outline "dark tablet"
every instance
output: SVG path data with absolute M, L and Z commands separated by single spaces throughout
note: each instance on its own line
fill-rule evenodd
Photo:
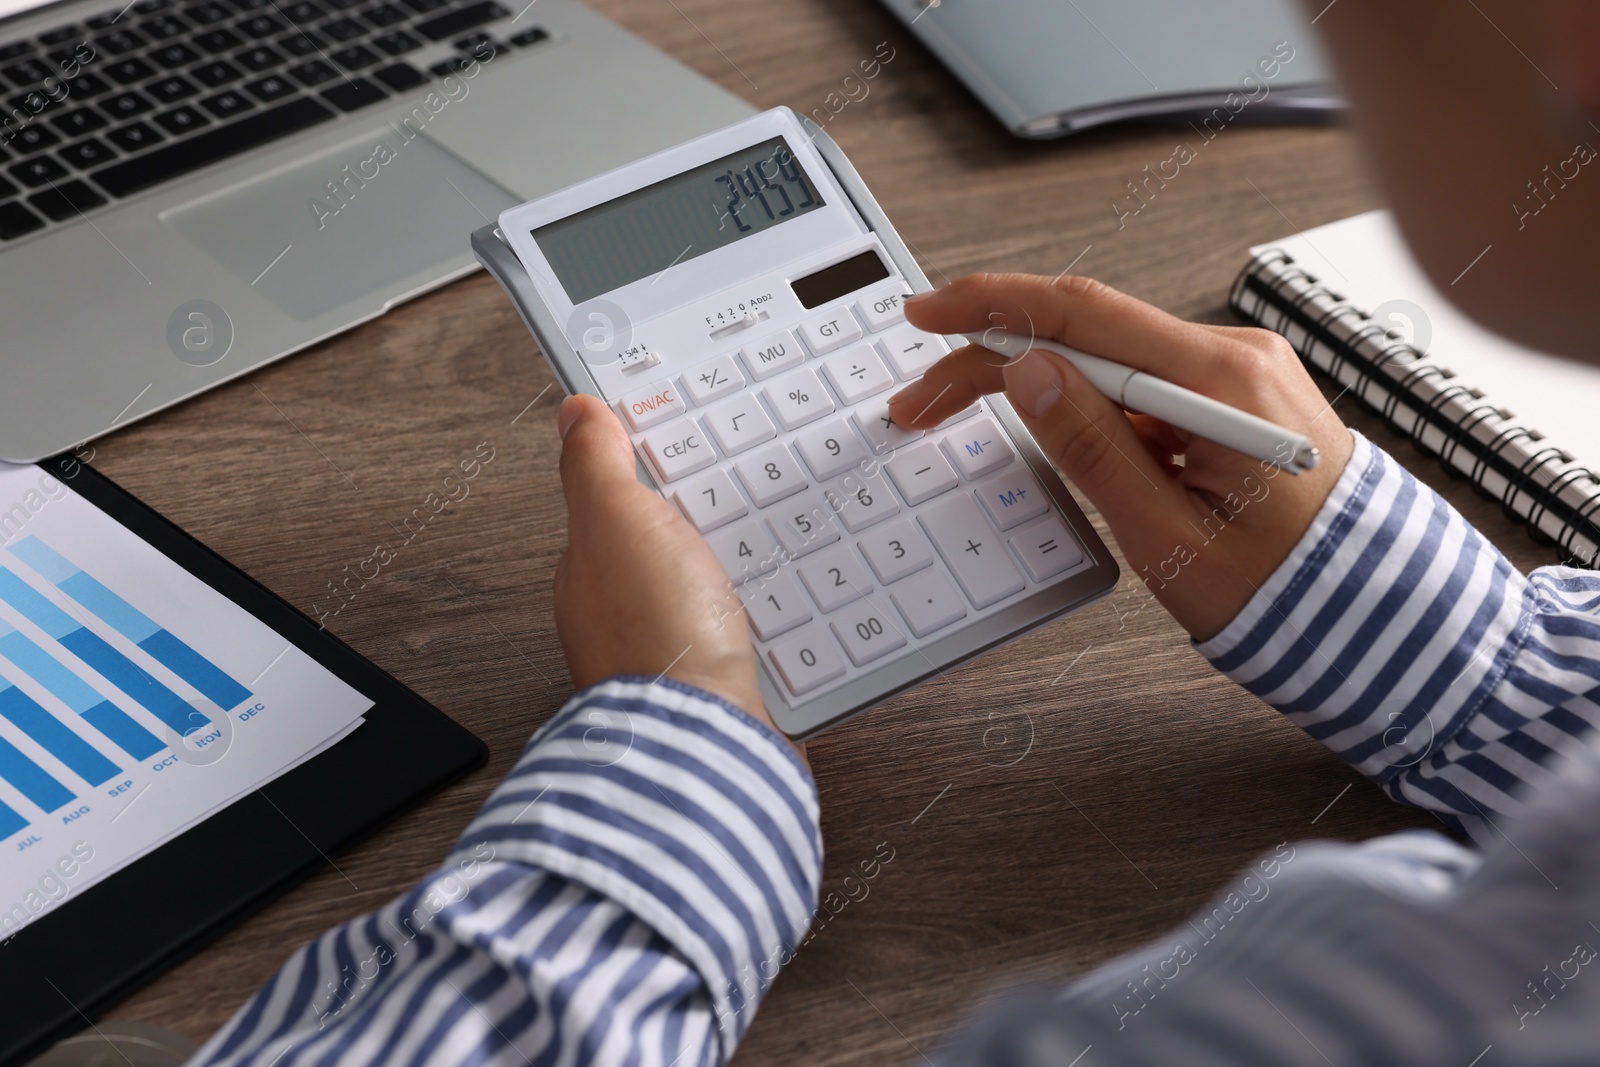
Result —
M 12 869 L 11 895 L 0 901 L 0 926 L 12 936 L 0 943 L 0 1065 L 23 1063 L 246 918 L 355 841 L 485 761 L 488 752 L 477 738 L 285 602 L 105 478 L 68 456 L 1 472 L 0 535 L 0 852 Z M 244 738 L 228 773 L 259 773 L 266 737 L 293 746 L 288 723 L 315 710 L 319 693 L 362 721 L 324 749 L 213 810 L 182 829 L 180 774 L 201 779 L 188 765 L 213 761 L 204 739 Z M 157 835 L 168 820 L 165 842 L 90 884 L 78 860 L 94 846 L 75 841 L 70 822 L 126 812 L 129 821 L 114 829 Z M 281 656 L 251 679 L 256 662 L 216 636 L 226 619 L 247 624 L 235 646 L 281 640 Z M 13 900 L 23 864 L 39 890 Z M 266 697 L 268 671 L 278 671 L 276 699 Z M 101 555 L 100 544 L 119 542 L 122 554 Z M 177 772 L 157 784 L 160 763 Z M 140 782 L 158 791 L 141 801 Z M 114 861 L 115 846 L 97 853 Z

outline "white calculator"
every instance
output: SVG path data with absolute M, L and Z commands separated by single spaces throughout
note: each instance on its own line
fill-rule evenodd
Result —
M 675 503 L 705 537 L 743 601 L 772 718 L 792 737 L 806 737 L 1112 591 L 1118 566 L 1002 395 L 985 398 L 928 432 L 901 429 L 887 418 L 887 398 L 951 350 L 946 338 L 918 331 L 903 318 L 903 297 L 931 286 L 859 177 L 831 139 L 787 108 L 777 108 L 518 207 L 472 235 L 476 255 L 504 285 L 569 393 L 593 393 L 610 403 L 633 436 L 641 479 Z

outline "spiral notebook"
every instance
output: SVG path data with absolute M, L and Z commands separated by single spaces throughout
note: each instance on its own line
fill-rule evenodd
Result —
M 1414 263 L 1388 211 L 1373 211 L 1251 249 L 1251 260 L 1234 284 L 1229 302 L 1239 314 L 1286 337 L 1305 363 L 1323 372 L 1458 477 L 1466 478 L 1539 539 L 1555 542 L 1569 562 L 1589 567 L 1600 565 L 1600 477 L 1581 461 L 1600 462 L 1600 370 L 1525 348 L 1489 332 L 1456 309 Z

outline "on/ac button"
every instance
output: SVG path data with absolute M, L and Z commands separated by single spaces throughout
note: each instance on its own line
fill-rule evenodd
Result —
M 670 381 L 661 381 L 621 397 L 617 403 L 618 410 L 635 432 L 644 430 L 686 410 L 686 405 L 679 395 L 676 386 Z

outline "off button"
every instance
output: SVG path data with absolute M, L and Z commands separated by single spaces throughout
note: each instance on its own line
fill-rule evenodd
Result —
M 714 464 L 716 458 L 712 446 L 697 426 L 690 419 L 677 419 L 646 434 L 641 441 L 642 446 L 664 481 L 670 482 Z

